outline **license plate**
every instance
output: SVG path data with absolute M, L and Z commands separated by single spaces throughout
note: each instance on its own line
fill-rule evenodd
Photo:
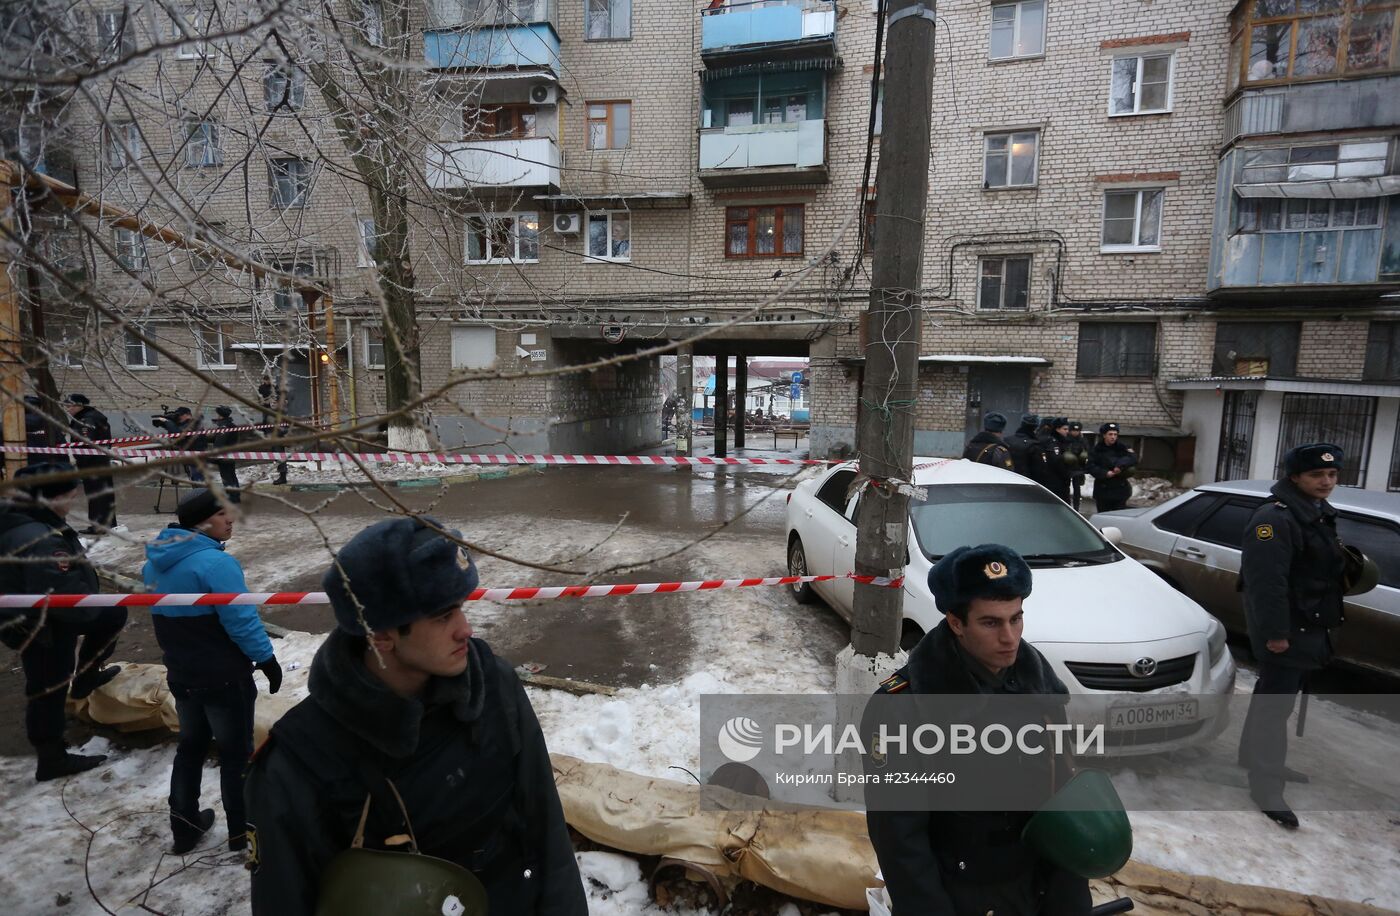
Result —
M 1109 704 L 1106 728 L 1116 731 L 1144 729 L 1193 723 L 1199 720 L 1199 701 L 1195 699 L 1158 703 Z

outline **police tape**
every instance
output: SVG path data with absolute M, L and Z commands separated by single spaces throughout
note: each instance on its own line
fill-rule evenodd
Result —
M 798 576 L 601 585 L 580 585 L 504 588 L 478 588 L 465 597 L 466 601 L 508 601 L 565 598 L 587 598 L 694 592 L 768 586 L 781 586 L 847 579 L 876 587 L 901 588 L 905 579 L 851 574 L 838 575 Z M 253 605 L 290 605 L 305 606 L 326 605 L 331 602 L 325 592 L 266 592 L 262 593 L 167 593 L 74 595 L 70 594 L 0 594 L 0 608 L 21 609 L 64 608 Z
M 409 452 L 362 453 L 320 452 L 235 451 L 209 456 L 207 460 L 279 462 L 303 461 L 378 464 L 445 465 L 597 465 L 630 466 L 825 466 L 836 462 L 818 459 L 703 457 L 676 456 L 465 454 Z M 0 452 L 18 452 L 34 454 L 87 455 L 137 459 L 168 458 L 199 460 L 206 457 L 202 451 L 152 449 L 106 449 L 13 446 L 0 446 Z
M 73 442 L 53 447 L 67 452 L 95 445 L 112 445 L 135 444 L 157 441 L 163 439 L 218 435 L 232 432 L 253 431 L 271 429 L 280 426 L 291 426 L 293 421 L 289 420 L 282 423 L 269 423 L 224 427 L 200 427 L 173 433 L 154 433 L 143 435 Z M 331 429 L 331 424 L 314 424 L 313 429 Z M 297 420 L 304 426 L 306 421 Z

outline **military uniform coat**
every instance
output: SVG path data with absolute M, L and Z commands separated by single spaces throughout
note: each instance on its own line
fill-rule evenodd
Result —
M 975 462 L 1014 471 L 1014 463 L 1011 452 L 1000 436 L 987 431 L 979 433 L 968 442 L 962 457 Z
M 1013 470 L 1025 477 L 1038 481 L 1045 461 L 1034 427 L 1023 425 L 1010 436 L 1006 438 L 1005 443 L 1013 458 Z
M 1304 496 L 1290 480 L 1281 480 L 1270 490 L 1275 499 L 1257 508 L 1244 534 L 1240 581 L 1251 645 L 1256 657 L 1294 668 L 1313 669 L 1324 666 L 1332 656 L 1328 630 L 1343 624 L 1343 549 L 1336 530 L 1336 510 L 1325 500 L 1315 502 Z M 1286 638 L 1291 645 L 1285 653 L 1268 652 L 1266 642 Z
M 0 565 L 0 591 L 21 594 L 94 594 L 101 590 L 96 572 L 87 559 L 79 536 L 57 514 L 42 506 L 8 506 L 0 516 L 0 555 L 27 559 L 34 562 Z M 39 618 L 40 611 L 0 611 L 0 625 L 5 644 L 16 648 L 23 643 Z M 49 608 L 47 614 L 49 619 L 65 623 L 84 624 L 96 620 L 100 608 Z
M 491 913 L 506 916 L 587 916 L 587 905 L 543 736 L 522 684 L 509 664 L 495 657 L 484 641 L 470 640 L 467 671 L 454 678 L 434 678 L 421 699 L 397 696 L 368 672 L 363 659 L 364 642 L 336 629 L 317 652 L 310 674 L 310 695 L 278 722 L 250 765 L 245 788 L 252 851 L 252 911 L 255 916 L 305 916 L 315 911 L 321 874 L 334 856 L 350 847 L 367 794 L 373 798 L 364 846 L 383 849 L 384 838 L 406 832 L 403 817 L 384 781 L 389 778 L 403 798 L 421 852 L 454 862 L 474 872 L 488 890 Z
M 983 916 L 990 911 L 1000 916 L 1088 916 L 1091 904 L 1087 881 L 1052 865 L 1020 841 L 1021 830 L 1032 815 L 1028 812 L 974 811 L 970 812 L 868 810 L 868 831 L 897 916 Z M 1044 657 L 1030 644 L 1022 640 L 1015 662 L 998 677 L 969 668 L 976 664 L 962 652 L 946 621 L 929 632 L 911 652 L 908 665 L 885 683 L 880 692 L 904 690 L 918 694 L 1043 694 L 1062 719 L 1067 690 Z

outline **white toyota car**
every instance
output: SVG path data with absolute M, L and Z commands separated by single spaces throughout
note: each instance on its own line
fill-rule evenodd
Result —
M 1046 489 L 1010 471 L 966 461 L 916 458 L 915 485 L 927 489 L 927 499 L 911 502 L 910 550 L 903 589 L 904 647 L 908 648 L 942 620 L 927 585 L 928 570 L 940 557 L 959 546 L 998 542 L 1019 551 L 1033 570 L 1033 594 L 1025 601 L 1025 637 L 1045 655 L 1073 695 L 1069 715 L 1080 724 L 1105 723 L 1106 750 L 1115 756 L 1158 753 L 1209 740 L 1224 729 L 1229 717 L 1222 699 L 1233 692 L 1236 671 L 1220 621 L 1114 546 L 1119 533 L 1110 528 L 1101 533 Z M 848 496 L 858 468 L 852 461 L 799 484 L 787 500 L 787 556 L 790 575 L 843 575 L 854 571 L 856 503 L 867 494 Z M 793 587 L 797 601 L 808 603 L 819 597 L 849 620 L 856 585 L 849 578 Z

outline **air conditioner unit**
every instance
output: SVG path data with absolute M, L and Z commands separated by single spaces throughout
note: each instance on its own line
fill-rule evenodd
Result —
M 554 216 L 554 229 L 556 233 L 563 234 L 577 234 L 581 231 L 582 219 L 580 214 L 576 213 L 561 213 Z
M 557 104 L 558 98 L 558 87 L 553 85 L 545 84 L 538 84 L 531 87 L 530 92 L 530 100 L 533 104 L 540 105 L 550 105 Z

